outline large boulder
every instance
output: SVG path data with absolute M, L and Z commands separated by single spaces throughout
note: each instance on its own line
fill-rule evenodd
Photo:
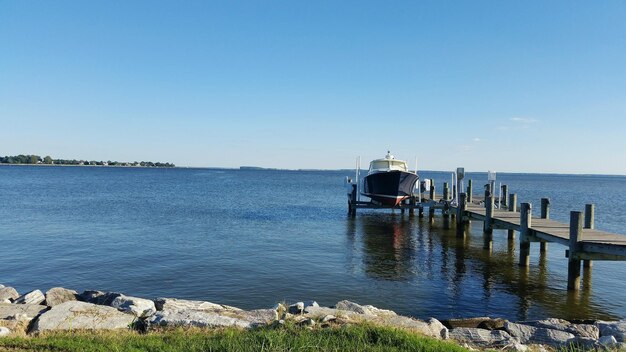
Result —
M 70 301 L 75 301 L 78 299 L 78 295 L 76 291 L 67 289 L 60 287 L 54 287 L 47 291 L 45 295 L 45 304 L 51 307 Z
M 382 325 L 403 328 L 412 330 L 424 335 L 440 339 L 447 339 L 449 335 L 448 329 L 439 321 L 435 318 L 431 318 L 426 321 L 419 320 L 404 316 L 396 315 L 395 316 L 391 316 L 378 320 Z
M 41 305 L 17 304 L 0 304 L 0 326 L 9 329 L 13 334 L 24 335 L 27 333 L 28 327 L 32 320 L 42 313 L 46 311 L 49 307 Z
M 7 336 L 11 333 L 11 330 L 5 327 L 0 326 L 0 337 Z
M 518 340 L 505 331 L 499 330 L 488 330 L 484 329 L 459 327 L 449 330 L 449 337 L 454 340 L 474 346 L 484 348 L 500 348 L 508 346 L 513 346 L 520 343 Z
M 599 338 L 599 330 L 597 326 L 589 324 L 573 324 L 566 320 L 560 319 L 551 318 L 549 319 L 539 320 L 535 321 L 519 322 L 519 324 L 527 325 L 535 327 L 551 329 L 563 331 L 571 333 L 577 337 L 597 339 Z
M 0 288 L 0 303 L 7 301 L 7 300 L 11 302 L 18 298 L 20 296 L 18 292 L 12 287 L 4 287 Z
M 42 305 L 20 304 L 0 304 L 0 319 L 18 320 L 23 319 L 33 319 L 48 309 L 48 307 Z
M 600 336 L 612 336 L 619 342 L 626 342 L 626 321 L 622 320 L 623 321 L 597 321 L 595 325 L 599 328 Z
M 225 309 L 230 310 L 242 310 L 235 307 L 224 305 L 203 301 L 188 300 L 172 298 L 157 298 L 154 302 L 155 306 L 158 311 L 169 310 L 192 310 L 209 311 Z
M 370 305 L 361 305 L 350 301 L 342 300 L 335 305 L 336 310 L 348 311 L 360 314 L 368 315 L 381 316 L 394 316 L 397 314 L 390 310 L 380 309 Z
M 45 297 L 43 293 L 39 290 L 33 290 L 17 298 L 13 303 L 20 304 L 33 304 L 37 305 L 42 303 L 45 301 Z
M 277 319 L 277 311 L 273 309 L 266 309 L 246 311 L 238 308 L 216 304 L 210 302 L 182 300 L 163 298 L 159 298 L 156 302 L 157 311 L 150 321 L 150 325 L 161 326 L 183 326 L 206 327 L 221 327 L 234 326 L 244 328 L 252 328 L 258 326 L 269 324 Z
M 39 316 L 32 326 L 31 332 L 36 333 L 53 330 L 105 330 L 128 329 L 131 324 L 136 320 L 135 316 L 121 312 L 114 308 L 106 306 L 102 306 L 84 302 L 76 301 L 70 301 L 54 306 L 48 311 Z
M 523 344 L 542 344 L 554 346 L 561 346 L 570 342 L 575 336 L 570 333 L 553 329 L 543 328 L 508 322 L 504 326 L 505 331 L 509 333 L 512 336 L 516 338 Z
M 123 295 L 118 295 L 109 305 L 122 311 L 130 313 L 136 316 L 141 318 L 150 316 L 156 313 L 155 303 L 151 300 L 136 297 L 132 297 Z

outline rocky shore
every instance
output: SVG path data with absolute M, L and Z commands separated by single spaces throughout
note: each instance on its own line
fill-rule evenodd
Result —
M 486 317 L 463 319 L 438 320 L 434 318 L 421 320 L 399 315 L 392 311 L 342 300 L 333 307 L 321 307 L 315 301 L 297 302 L 289 305 L 280 303 L 268 309 L 245 310 L 216 303 L 169 298 L 146 299 L 113 292 L 91 291 L 79 292 L 59 287 L 53 288 L 44 293 L 38 289 L 20 295 L 14 288 L 0 285 L 0 337 L 16 335 L 35 335 L 47 331 L 70 330 L 100 330 L 133 329 L 144 331 L 156 330 L 165 327 L 238 327 L 244 329 L 266 326 L 278 326 L 289 321 L 310 328 L 324 328 L 365 322 L 410 330 L 423 335 L 442 340 L 452 340 L 470 349 L 493 348 L 518 351 L 550 349 L 572 346 L 583 349 L 612 350 L 626 349 L 626 321 L 570 321 L 556 319 L 516 322 Z

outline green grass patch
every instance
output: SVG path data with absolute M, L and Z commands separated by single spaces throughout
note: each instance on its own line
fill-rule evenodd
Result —
M 34 337 L 22 337 L 0 338 L 0 350 L 17 351 L 150 351 L 158 352 L 177 351 L 343 351 L 464 351 L 467 350 L 453 343 L 420 336 L 406 330 L 363 324 L 338 327 L 309 329 L 288 324 L 287 326 L 261 328 L 252 330 L 242 330 L 233 328 L 214 330 L 192 329 L 176 329 L 140 334 L 131 331 L 119 332 L 56 332 Z

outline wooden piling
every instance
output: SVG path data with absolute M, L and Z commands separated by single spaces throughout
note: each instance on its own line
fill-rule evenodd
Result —
M 505 184 L 501 186 L 502 194 L 502 204 L 500 204 L 500 209 L 507 209 L 508 207 L 508 185 Z
M 473 195 L 472 180 L 470 179 L 468 180 L 467 193 L 467 202 L 471 204 L 473 200 Z
M 544 219 L 549 219 L 550 217 L 550 199 L 548 198 L 541 198 L 541 218 Z M 542 241 L 541 243 L 540 241 L 540 252 L 544 254 L 547 250 L 548 244 L 546 241 Z
M 487 191 L 485 191 L 485 199 L 486 213 L 486 217 L 483 223 L 484 227 L 484 233 L 489 234 L 493 233 L 493 217 L 494 201 L 494 197 Z
M 349 206 L 349 215 L 352 217 L 356 216 L 357 193 L 357 186 L 358 185 L 354 184 L 352 186 L 352 190 L 350 195 Z
M 517 194 L 513 193 L 508 196 L 508 210 L 512 212 L 516 212 L 517 210 Z M 515 237 L 515 231 L 513 230 L 508 230 L 508 239 L 513 240 Z
M 443 198 L 445 201 L 449 200 L 449 184 L 446 182 L 444 182 L 443 187 Z
M 580 251 L 581 246 L 580 241 L 582 241 L 583 233 L 583 218 L 581 212 L 573 211 L 570 214 L 569 247 L 568 270 L 568 282 L 567 286 L 568 290 L 572 290 L 576 291 L 580 289 L 581 260 L 575 258 L 575 254 Z
M 466 201 L 467 196 L 464 192 L 459 195 L 459 203 L 457 209 L 456 223 L 457 227 L 457 237 L 461 237 L 461 239 L 464 235 L 464 227 L 465 223 L 464 220 L 464 215 L 466 211 L 467 207 L 467 199 Z
M 595 205 L 593 204 L 586 204 L 585 206 L 584 223 L 584 228 L 587 229 L 594 229 L 595 227 Z M 592 260 L 583 260 L 583 267 L 586 269 L 590 269 L 593 265 L 593 264 Z
M 529 230 L 532 225 L 532 204 L 528 203 L 521 203 L 520 224 L 520 252 L 519 265 L 523 267 L 528 267 L 530 262 L 530 235 Z

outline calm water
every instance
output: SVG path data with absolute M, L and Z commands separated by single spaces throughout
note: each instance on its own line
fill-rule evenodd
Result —
M 344 298 L 418 317 L 490 316 L 517 319 L 549 317 L 578 318 L 626 318 L 626 262 L 594 262 L 591 285 L 577 294 L 567 293 L 565 247 L 552 243 L 546 256 L 540 257 L 537 243 L 531 247 L 531 270 L 517 268 L 517 250 L 506 240 L 506 232 L 495 230 L 493 251 L 482 250 L 482 222 L 473 222 L 466 240 L 457 240 L 454 229 L 438 215 L 433 222 L 388 211 L 360 212 L 354 219 L 348 218 L 343 178 L 348 172 L 253 171 L 200 169 L 150 169 L 0 166 L 0 282 L 23 291 L 61 286 L 78 290 L 93 289 L 116 291 L 143 297 L 172 297 L 207 300 L 247 308 L 267 308 L 277 302 L 312 299 L 329 306 Z M 517 174 L 498 174 L 498 181 L 508 184 L 511 191 L 518 193 L 518 201 L 531 201 L 537 213 L 541 196 L 552 198 L 551 218 L 568 222 L 570 210 L 582 210 L 587 202 L 596 202 L 596 228 L 626 235 L 626 213 L 620 210 L 626 206 L 626 177 Z M 449 180 L 449 173 L 422 172 L 421 178 L 434 178 L 441 190 L 441 182 Z M 469 174 L 477 186 L 485 183 L 486 174 Z

